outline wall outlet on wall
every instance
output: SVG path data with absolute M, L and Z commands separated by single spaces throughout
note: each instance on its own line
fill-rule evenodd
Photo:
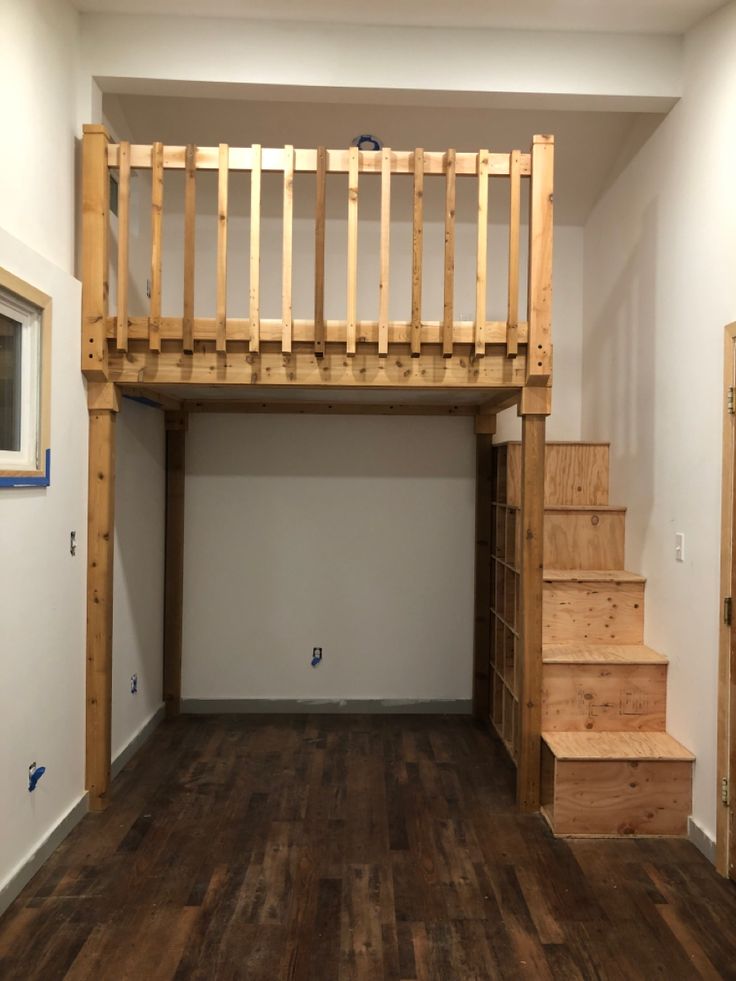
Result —
M 130 688 L 131 694 L 136 694 L 138 690 L 138 681 L 137 674 L 135 673 L 131 675 L 130 684 Z
M 323 656 L 323 649 L 320 647 L 314 647 L 311 662 L 311 667 L 317 667 L 321 663 Z
M 684 562 L 685 558 L 685 544 L 684 533 L 675 533 L 675 557 L 677 562 Z

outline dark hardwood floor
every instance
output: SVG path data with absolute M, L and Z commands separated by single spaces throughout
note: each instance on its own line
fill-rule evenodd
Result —
M 540 818 L 516 814 L 512 796 L 512 770 L 498 742 L 467 719 L 412 716 L 219 717 L 187 717 L 163 726 L 114 783 L 111 806 L 104 814 L 85 817 L 0 921 L 0 979 L 152 979 L 246 979 L 250 981 L 374 979 L 457 981 L 468 979 L 655 979 L 736 978 L 736 889 L 717 874 L 691 844 L 681 840 L 555 841 Z

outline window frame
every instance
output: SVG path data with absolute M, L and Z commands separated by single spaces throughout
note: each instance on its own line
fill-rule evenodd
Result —
M 0 310 L 22 325 L 21 348 L 21 449 L 17 451 L 0 451 L 0 487 L 45 487 L 50 485 L 50 457 L 51 318 L 52 306 L 51 297 L 4 269 L 0 267 Z

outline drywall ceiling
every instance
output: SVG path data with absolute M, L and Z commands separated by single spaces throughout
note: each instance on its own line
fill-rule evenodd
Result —
M 333 0 L 310 0 L 309 5 L 302 0 L 77 0 L 76 6 L 84 12 L 235 17 L 273 20 L 392 25 L 569 31 L 600 31 L 646 33 L 684 33 L 700 19 L 724 5 L 723 0 L 582 0 L 489 0 L 465 0 L 461 3 L 448 4 L 443 0 Z M 370 65 L 370 52 L 365 55 Z
M 356 135 L 370 132 L 393 149 L 410 149 L 420 146 L 428 150 L 443 150 L 452 147 L 463 152 L 485 147 L 501 152 L 528 148 L 533 133 L 553 133 L 556 140 L 555 218 L 559 225 L 583 225 L 596 200 L 612 178 L 629 161 L 661 121 L 663 115 L 604 112 L 455 108 L 451 111 L 440 107 L 275 102 L 129 95 L 105 95 L 103 112 L 118 138 L 147 144 L 157 141 L 176 146 L 191 143 L 204 146 L 226 143 L 236 147 L 259 143 L 265 146 L 347 147 Z

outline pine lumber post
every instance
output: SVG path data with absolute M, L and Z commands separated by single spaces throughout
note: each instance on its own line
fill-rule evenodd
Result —
M 162 296 L 162 256 L 164 173 L 164 148 L 162 142 L 155 142 L 152 147 L 151 236 L 151 289 L 149 319 L 149 349 L 153 352 L 160 352 L 161 348 L 160 330 L 161 326 Z
M 348 357 L 354 357 L 356 353 L 358 253 L 358 189 L 360 158 L 360 153 L 357 147 L 351 147 L 349 151 L 348 194 L 348 231 L 347 254 L 347 276 L 346 353 Z
M 445 198 L 444 274 L 443 312 L 442 333 L 442 357 L 452 357 L 454 342 L 454 297 L 456 224 L 455 220 L 456 202 L 456 150 L 451 148 L 446 153 L 445 161 L 446 191 Z
M 534 136 L 531 155 L 532 164 L 530 198 L 529 231 L 528 311 L 528 349 L 527 384 L 545 386 L 551 377 L 552 345 L 551 330 L 552 296 L 553 220 L 554 140 L 553 136 Z
M 314 298 L 315 307 L 314 328 L 315 332 L 314 343 L 314 352 L 316 357 L 323 358 L 325 351 L 325 330 L 324 307 L 325 283 L 326 191 L 327 156 L 325 147 L 320 146 L 317 150 L 315 230 L 315 275 Z
M 519 296 L 519 259 L 521 212 L 521 153 L 517 149 L 510 153 L 509 172 L 509 182 L 510 188 L 509 203 L 508 288 L 507 321 L 507 357 L 512 358 L 518 356 L 518 318 Z
M 537 811 L 540 803 L 542 668 L 542 633 L 544 493 L 545 443 L 545 414 L 530 414 L 522 416 L 521 471 L 521 568 L 519 614 L 520 647 L 519 680 L 520 741 L 517 774 L 517 804 L 524 811 Z
M 196 187 L 196 146 L 190 144 L 186 146 L 185 157 L 184 273 L 183 313 L 182 334 L 182 349 L 185 354 L 192 354 L 194 349 L 194 289 L 195 267 Z
M 166 486 L 164 594 L 163 679 L 163 694 L 167 718 L 176 717 L 180 712 L 181 690 L 183 596 L 184 528 L 185 494 L 185 447 L 188 416 L 184 411 L 166 411 L 165 416 L 166 438 Z
M 130 144 L 126 142 L 120 143 L 118 193 L 118 244 L 117 267 L 117 289 L 116 346 L 119 351 L 128 351 L 128 300 L 129 278 L 129 227 L 130 193 Z
M 491 624 L 491 545 L 492 523 L 492 471 L 493 435 L 479 434 L 476 438 L 476 511 L 475 534 L 475 607 L 474 640 L 473 703 L 473 714 L 477 721 L 488 721 L 490 714 L 490 690 L 491 670 L 490 666 Z
M 249 349 L 250 353 L 258 353 L 260 349 L 260 261 L 261 239 L 261 186 L 262 164 L 262 148 L 260 144 L 254 144 L 252 148 L 251 191 L 250 234 L 250 275 L 249 314 L 250 328 Z
M 289 355 L 292 351 L 293 325 L 293 301 L 292 297 L 293 275 L 293 206 L 294 172 L 294 145 L 286 145 L 284 149 L 283 206 L 282 255 L 282 352 Z
M 380 244 L 380 272 L 379 295 L 378 336 L 378 351 L 379 357 L 387 357 L 389 344 L 389 300 L 390 278 L 390 245 L 391 171 L 392 153 L 390 148 L 384 148 L 381 152 L 382 163 L 381 168 Z
M 83 169 L 82 184 L 82 324 L 81 369 L 88 380 L 102 382 L 108 377 L 106 326 L 108 311 L 108 275 L 109 188 L 108 153 L 109 136 L 105 128 L 98 125 L 85 125 L 83 129 L 82 164 Z
M 487 250 L 488 228 L 488 173 L 489 151 L 485 149 L 481 149 L 478 154 L 478 188 L 477 211 L 477 242 L 476 287 L 475 342 L 475 357 L 481 357 L 485 356 L 485 333 L 487 290 Z
M 424 193 L 424 149 L 416 148 L 413 155 L 413 215 L 412 238 L 412 299 L 411 322 L 411 357 L 419 357 L 421 353 L 422 285 L 423 269 L 423 247 L 424 213 L 423 201 Z
M 119 406 L 116 386 L 109 383 L 90 383 L 88 387 L 89 437 L 88 477 L 86 686 L 86 771 L 85 778 L 90 810 L 99 811 L 106 809 L 110 779 L 112 674 L 115 453 L 115 422 Z
M 221 353 L 226 353 L 227 345 L 227 305 L 228 199 L 229 173 L 229 146 L 225 144 L 219 144 L 217 248 L 216 291 L 216 352 Z

